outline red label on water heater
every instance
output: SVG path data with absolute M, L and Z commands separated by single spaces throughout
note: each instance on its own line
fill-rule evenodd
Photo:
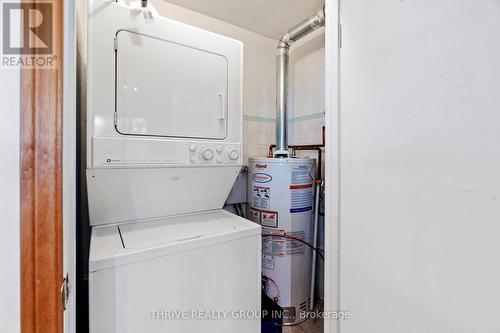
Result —
M 311 188 L 312 186 L 312 184 L 305 184 L 301 185 L 292 185 L 291 184 L 290 189 L 300 189 Z

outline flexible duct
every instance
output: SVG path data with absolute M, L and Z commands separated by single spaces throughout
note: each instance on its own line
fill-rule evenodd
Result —
M 288 157 L 287 142 L 287 118 L 288 96 L 288 78 L 289 56 L 289 50 L 292 44 L 303 37 L 325 25 L 325 13 L 323 6 L 316 14 L 300 23 L 286 32 L 278 43 L 277 52 L 276 93 L 276 146 L 275 157 Z

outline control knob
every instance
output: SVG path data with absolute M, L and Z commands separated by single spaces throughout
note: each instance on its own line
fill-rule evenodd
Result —
M 209 149 L 205 149 L 202 154 L 202 157 L 206 160 L 210 160 L 214 157 L 214 153 L 213 150 Z
M 239 155 L 239 154 L 238 150 L 234 149 L 230 149 L 228 152 L 228 157 L 230 160 L 234 160 L 238 159 Z

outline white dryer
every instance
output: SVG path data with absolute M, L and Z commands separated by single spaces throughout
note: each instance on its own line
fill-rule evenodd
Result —
M 226 212 L 221 209 L 242 164 L 242 69 L 243 47 L 241 42 L 171 20 L 145 15 L 143 11 L 112 1 L 92 0 L 87 4 L 86 45 L 82 50 L 86 78 L 87 184 L 90 223 L 92 228 L 89 264 L 90 333 L 175 332 L 258 332 L 261 326 L 259 318 L 243 319 L 260 310 L 260 226 Z

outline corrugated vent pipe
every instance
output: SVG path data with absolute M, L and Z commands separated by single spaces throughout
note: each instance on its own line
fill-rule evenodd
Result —
M 325 12 L 323 7 L 316 14 L 300 23 L 286 32 L 280 40 L 277 49 L 278 53 L 277 58 L 276 89 L 276 146 L 275 157 L 288 157 L 287 142 L 287 118 L 288 96 L 288 78 L 289 56 L 289 50 L 292 44 L 303 37 L 325 25 Z

